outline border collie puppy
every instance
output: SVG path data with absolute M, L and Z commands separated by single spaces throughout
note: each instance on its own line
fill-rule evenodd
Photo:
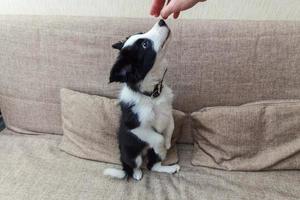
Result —
M 110 77 L 110 82 L 115 82 L 124 83 L 124 86 L 120 93 L 119 99 L 122 112 L 118 134 L 120 157 L 123 169 L 119 169 L 109 168 L 104 171 L 104 175 L 110 176 L 121 179 L 133 177 L 136 181 L 142 179 L 142 172 L 140 168 L 144 157 L 147 157 L 147 168 L 152 171 L 170 173 L 175 173 L 179 171 L 180 167 L 176 164 L 168 166 L 162 166 L 161 161 L 165 159 L 167 151 L 171 145 L 171 138 L 174 128 L 174 120 L 172 116 L 172 108 L 173 94 L 171 89 L 162 83 L 166 70 L 158 65 L 158 61 L 162 54 L 166 42 L 170 34 L 170 30 L 164 21 L 162 19 L 154 25 L 152 29 L 145 33 L 141 33 L 130 36 L 126 41 L 118 42 L 112 46 L 120 51 L 116 61 L 111 70 Z

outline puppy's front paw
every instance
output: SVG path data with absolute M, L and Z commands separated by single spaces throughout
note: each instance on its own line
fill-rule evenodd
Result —
M 164 147 L 160 149 L 159 154 L 160 157 L 163 161 L 166 157 L 167 153 L 167 149 Z
M 170 141 L 165 143 L 165 147 L 167 150 L 171 148 L 171 142 Z
M 179 172 L 180 170 L 180 166 L 177 164 L 175 164 L 171 166 L 173 169 L 173 174 Z

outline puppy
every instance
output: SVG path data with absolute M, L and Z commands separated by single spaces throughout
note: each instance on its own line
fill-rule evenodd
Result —
M 123 169 L 119 169 L 109 168 L 104 171 L 104 175 L 122 179 L 126 177 L 131 177 L 139 181 L 142 177 L 141 165 L 145 156 L 147 157 L 147 168 L 152 171 L 170 173 L 178 172 L 180 168 L 178 164 L 167 166 L 162 166 L 161 161 L 165 159 L 167 151 L 171 145 L 171 139 L 174 128 L 174 120 L 172 116 L 172 107 L 173 95 L 172 91 L 163 81 L 166 70 L 157 63 L 163 55 L 163 51 L 165 44 L 169 37 L 170 30 L 164 20 L 159 20 L 148 32 L 136 34 L 129 37 L 124 41 L 114 44 L 112 47 L 119 50 L 119 54 L 117 59 L 111 70 L 110 77 L 110 82 L 118 82 L 124 84 L 119 97 L 122 114 L 121 113 L 120 125 L 118 133 L 118 138 L 120 154 L 120 158 Z

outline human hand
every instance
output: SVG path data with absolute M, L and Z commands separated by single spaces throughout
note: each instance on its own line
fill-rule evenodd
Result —
M 198 3 L 198 2 L 202 2 L 207 0 L 168 0 L 167 4 L 165 6 L 165 0 L 152 0 L 152 4 L 150 14 L 156 17 L 157 17 L 160 15 L 165 19 L 167 19 L 173 12 L 173 16 L 175 19 L 179 17 L 180 12 L 188 9 L 192 7 Z

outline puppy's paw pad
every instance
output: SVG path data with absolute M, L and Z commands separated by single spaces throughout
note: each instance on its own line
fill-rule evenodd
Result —
M 140 180 L 142 179 L 143 174 L 141 170 L 140 169 L 138 170 L 134 170 L 133 177 L 134 179 L 139 181 Z

